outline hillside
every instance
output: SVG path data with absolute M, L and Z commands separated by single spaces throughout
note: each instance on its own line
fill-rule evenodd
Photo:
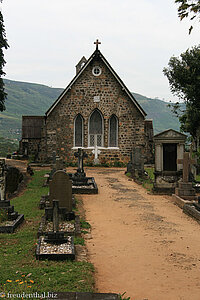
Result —
M 154 129 L 154 134 L 156 134 L 167 129 L 171 128 L 178 131 L 180 130 L 180 124 L 178 118 L 172 113 L 170 108 L 168 106 L 169 103 L 163 101 L 158 99 L 152 99 L 135 93 L 131 93 L 133 94 L 135 98 L 145 111 L 147 113 L 147 117 L 145 118 L 152 119 L 153 119 Z
M 44 115 L 47 110 L 50 106 L 57 98 L 64 89 L 58 88 L 52 88 L 44 85 L 24 82 L 21 82 L 4 79 L 5 86 L 5 90 L 7 94 L 6 105 L 6 112 L 0 112 L 0 136 L 8 138 L 20 139 L 21 135 L 21 121 L 22 115 Z M 177 118 L 173 116 L 170 110 L 171 109 L 167 107 L 167 103 L 158 99 L 153 99 L 137 94 L 133 93 L 134 96 L 146 112 L 148 119 L 153 119 L 154 125 L 154 132 L 155 134 L 169 128 L 172 128 L 179 131 L 179 123 Z

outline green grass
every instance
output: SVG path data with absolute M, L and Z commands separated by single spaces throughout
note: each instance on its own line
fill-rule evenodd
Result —
M 145 168 L 145 170 L 148 174 L 150 179 L 153 181 L 154 181 L 154 168 L 148 167 L 149 168 Z
M 200 181 L 200 174 L 199 174 L 197 175 L 196 176 L 196 181 Z
M 24 214 L 26 222 L 13 234 L 0 234 L 0 270 L 0 292 L 9 293 L 32 293 L 37 292 L 39 293 L 52 291 L 59 292 L 92 292 L 94 284 L 93 274 L 94 270 L 92 264 L 85 262 L 79 262 L 63 261 L 59 262 L 44 260 L 46 261 L 39 261 L 35 259 L 35 254 L 37 239 L 36 235 L 41 217 L 44 213 L 44 211 L 39 210 L 38 206 L 41 195 L 47 194 L 47 188 L 42 187 L 44 171 L 36 172 L 32 180 L 28 185 L 27 189 L 23 195 L 14 199 L 11 201 L 17 211 Z M 75 242 L 83 244 L 84 240 L 80 238 Z
M 145 168 L 145 170 L 148 174 L 148 177 L 146 179 L 142 179 L 142 186 L 150 192 L 151 192 L 153 188 L 154 176 L 154 168 Z

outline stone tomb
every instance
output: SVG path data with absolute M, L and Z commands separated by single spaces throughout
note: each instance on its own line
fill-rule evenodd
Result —
M 78 151 L 74 154 L 76 158 L 77 156 L 78 162 L 78 166 L 77 170 L 75 174 L 69 174 L 70 177 L 72 181 L 72 192 L 75 194 L 97 194 L 98 192 L 98 190 L 97 185 L 93 177 L 87 177 L 84 170 L 83 161 L 86 156 L 87 158 L 87 155 L 83 150 L 82 148 L 78 148 Z
M 159 193 L 170 194 L 174 193 L 180 179 L 182 175 L 182 163 L 177 163 L 177 160 L 183 159 L 184 148 L 186 137 L 187 136 L 172 129 L 167 130 L 162 132 L 154 136 L 155 150 L 155 170 L 154 191 Z
M 6 181 L 7 173 L 7 167 L 5 163 L 5 159 L 0 159 L 0 233 L 13 233 L 16 228 L 22 223 L 24 219 L 24 215 L 14 211 L 14 206 L 10 206 L 10 201 L 6 199 L 7 189 L 8 188 L 6 185 L 7 179 Z
M 178 159 L 177 162 L 178 164 L 182 164 L 183 166 L 183 180 L 178 183 L 178 188 L 175 189 L 175 194 L 184 199 L 185 200 L 195 200 L 195 195 L 196 193 L 194 188 L 193 187 L 193 183 L 189 181 L 190 167 L 192 164 L 196 164 L 196 160 L 190 158 L 190 153 L 186 152 L 185 151 L 183 158 L 184 159 Z
M 75 257 L 74 251 L 73 236 L 76 230 L 75 224 L 77 223 L 77 219 L 72 209 L 72 188 L 71 181 L 68 175 L 63 171 L 56 171 L 53 176 L 52 180 L 50 183 L 50 191 L 49 198 L 50 206 L 45 209 L 45 215 L 41 223 L 38 234 L 40 236 L 39 241 L 37 246 L 36 255 L 37 259 L 45 259 L 45 258 L 58 260 L 63 259 L 74 259 Z M 72 233 L 68 235 L 69 231 Z

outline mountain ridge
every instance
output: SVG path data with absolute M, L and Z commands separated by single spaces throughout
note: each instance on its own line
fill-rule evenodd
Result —
M 64 88 L 53 88 L 42 84 L 25 82 L 4 79 L 5 91 L 7 94 L 7 98 L 5 102 L 6 107 L 6 111 L 0 113 L 0 136 L 19 140 L 21 136 L 21 125 L 22 115 L 43 115 L 59 96 L 63 92 Z M 147 119 L 153 119 L 154 127 L 154 134 L 158 133 L 164 130 L 171 128 L 179 131 L 180 125 L 177 117 L 174 116 L 168 106 L 169 103 L 159 99 L 153 99 L 136 93 L 132 93 L 135 98 L 147 114 Z

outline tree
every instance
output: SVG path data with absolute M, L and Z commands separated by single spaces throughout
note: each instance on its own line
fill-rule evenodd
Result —
M 189 132 L 196 143 L 199 137 L 200 127 L 200 45 L 192 48 L 193 49 L 188 50 L 180 55 L 180 58 L 176 57 L 171 57 L 168 64 L 168 68 L 164 68 L 163 71 L 164 75 L 168 77 L 171 92 L 175 95 L 186 104 L 186 110 L 179 113 L 179 120 L 181 124 L 181 129 L 186 132 Z M 180 106 L 180 102 L 178 102 L 173 105 L 173 110 L 177 113 Z
M 178 11 L 178 15 L 180 19 L 181 20 L 183 20 L 185 18 L 190 17 L 190 20 L 196 19 L 194 18 L 200 19 L 200 0 L 174 0 L 176 1 L 174 2 L 179 4 Z M 189 35 L 194 27 L 192 25 L 189 29 Z
M 6 110 L 5 109 L 5 104 L 6 95 L 7 95 L 4 90 L 4 83 L 2 77 L 5 73 L 3 70 L 3 68 L 5 64 L 6 63 L 4 59 L 3 48 L 7 49 L 9 46 L 7 42 L 6 37 L 4 25 L 3 20 L 3 16 L 0 10 L 0 111 Z

